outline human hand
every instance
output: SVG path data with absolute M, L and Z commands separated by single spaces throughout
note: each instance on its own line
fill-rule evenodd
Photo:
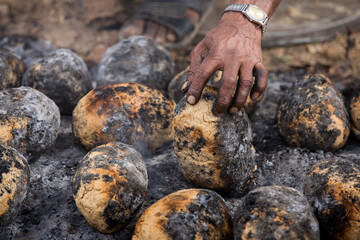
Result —
M 229 113 L 233 114 L 240 110 L 245 103 L 248 96 L 251 90 L 250 97 L 254 100 L 258 98 L 264 91 L 266 87 L 268 74 L 267 70 L 262 62 L 261 37 L 262 32 L 260 27 L 250 22 L 243 14 L 236 12 L 225 12 L 217 27 L 210 31 L 200 43 L 193 50 L 190 57 L 190 66 L 187 78 L 182 88 L 183 91 L 187 89 L 187 100 L 189 104 L 196 104 L 200 97 L 201 93 L 209 78 L 218 70 L 222 70 L 223 72 L 217 97 L 213 107 L 213 114 L 221 114 L 229 109 Z M 253 84 L 253 76 L 255 76 L 255 83 Z

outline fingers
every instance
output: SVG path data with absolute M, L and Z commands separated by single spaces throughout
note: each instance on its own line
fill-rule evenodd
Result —
M 256 100 L 260 95 L 262 95 L 266 88 L 268 76 L 268 72 L 262 62 L 258 62 L 254 67 L 255 83 L 253 87 L 250 95 L 252 100 Z
M 251 64 L 244 64 L 241 66 L 239 80 L 235 95 L 229 111 L 230 114 L 233 114 L 240 110 L 244 105 L 246 101 L 253 84 L 252 82 L 253 74 L 253 70 L 254 66 Z
M 220 81 L 220 86 L 216 100 L 214 104 L 213 111 L 215 115 L 221 114 L 227 111 L 228 107 L 232 100 L 232 96 L 237 85 L 239 68 L 239 64 L 233 64 L 224 68 L 222 77 Z M 238 110 L 234 111 L 237 112 Z

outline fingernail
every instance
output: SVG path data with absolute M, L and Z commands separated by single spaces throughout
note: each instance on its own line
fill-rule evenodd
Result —
M 181 92 L 185 92 L 187 90 L 189 83 L 188 81 L 185 81 L 181 88 Z
M 234 114 L 238 112 L 240 110 L 236 107 L 231 107 L 229 112 L 230 114 Z
M 259 96 L 260 94 L 256 92 L 252 95 L 251 99 L 254 100 L 256 100 Z
M 187 101 L 189 104 L 194 105 L 196 100 L 194 96 L 190 95 L 189 97 L 188 95 Z

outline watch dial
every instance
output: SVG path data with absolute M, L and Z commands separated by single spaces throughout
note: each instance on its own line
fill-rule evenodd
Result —
M 256 6 L 249 6 L 248 8 L 248 12 L 249 16 L 253 18 L 258 21 L 260 21 L 264 19 L 265 18 L 265 14 L 262 9 L 261 9 Z

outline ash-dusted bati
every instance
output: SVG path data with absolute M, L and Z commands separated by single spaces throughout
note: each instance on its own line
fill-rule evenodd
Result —
M 255 164 L 255 151 L 251 143 L 252 139 L 252 133 L 250 123 L 244 109 L 233 115 L 225 114 L 218 116 L 212 115 L 212 107 L 216 97 L 217 90 L 209 86 L 205 87 L 200 100 L 196 105 L 189 105 L 184 98 L 177 104 L 174 115 L 173 131 L 174 139 L 174 150 L 184 176 L 189 180 L 198 184 L 203 187 L 220 191 L 225 191 L 233 190 L 233 192 L 240 195 L 246 192 L 246 183 L 251 174 L 251 171 Z
M 17 151 L 13 148 L 2 144 L 0 144 L 0 228 L 8 225 L 16 216 L 20 209 L 21 205 L 26 197 L 29 190 L 30 180 L 30 168 L 28 163 L 26 159 Z
M 57 138 L 60 126 L 60 114 L 59 109 L 53 101 L 41 92 L 29 87 L 21 87 L 19 88 L 12 88 L 0 91 L 0 142 L 13 147 L 25 156 L 32 158 L 37 154 L 45 150 L 53 144 Z
M 350 115 L 352 122 L 352 130 L 353 132 L 360 141 L 360 84 L 354 91 L 351 99 L 349 112 L 350 110 Z
M 60 109 L 61 113 L 70 115 L 77 103 L 84 95 L 90 91 L 92 87 L 89 73 L 87 67 L 81 58 L 76 54 L 70 50 L 66 49 L 58 49 L 50 54 L 47 58 L 41 60 L 28 69 L 25 74 L 22 81 L 22 85 L 32 87 L 42 92 L 55 102 Z
M 135 228 L 132 240 L 162 240 L 185 239 L 198 239 L 221 240 L 228 240 L 232 239 L 232 226 L 231 217 L 224 201 L 220 195 L 212 191 L 204 189 L 185 189 L 173 193 L 166 196 L 156 202 L 145 211 L 139 219 Z
M 8 88 L 19 87 L 21 84 L 21 80 L 24 73 L 26 69 L 25 65 L 19 56 L 12 52 L 4 48 L 0 48 L 0 90 L 2 90 Z
M 286 91 L 284 95 L 280 100 L 278 107 L 277 114 L 278 128 L 280 133 L 284 138 L 287 143 L 296 147 L 305 147 L 312 150 L 335 151 L 344 146 L 350 134 L 350 120 L 344 102 L 343 97 L 335 87 L 329 78 L 321 74 L 310 74 L 305 79 L 298 82 L 292 87 Z
M 73 196 L 78 209 L 83 215 L 89 224 L 101 232 L 106 233 L 111 233 L 121 229 L 127 225 L 134 217 L 137 213 L 145 200 L 147 189 L 148 181 L 146 165 L 140 153 L 128 145 L 117 142 L 113 142 L 98 147 L 89 152 L 80 163 L 75 173 L 73 180 Z
M 86 149 L 91 149 L 99 145 L 114 141 L 119 141 L 133 146 L 142 153 L 150 151 L 155 151 L 171 141 L 171 132 L 173 113 L 175 106 L 174 102 L 169 100 L 158 90 L 149 88 L 144 85 L 135 83 L 122 83 L 98 88 L 91 91 L 80 100 L 73 113 L 73 130 L 75 137 L 79 139 Z

